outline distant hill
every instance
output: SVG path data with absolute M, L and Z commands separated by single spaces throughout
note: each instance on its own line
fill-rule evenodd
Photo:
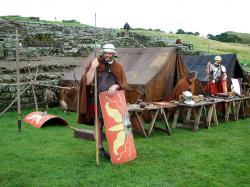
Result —
M 208 54 L 226 54 L 233 53 L 237 54 L 238 58 L 238 59 L 243 66 L 247 71 L 250 71 L 250 46 L 249 44 L 231 43 L 226 43 L 213 40 L 212 40 L 198 36 L 183 34 L 173 34 L 155 31 L 141 30 L 134 31 L 133 29 L 133 32 L 138 32 L 145 35 L 149 35 L 158 36 L 175 39 L 181 39 L 182 42 L 186 42 L 194 44 L 193 45 L 194 50 L 204 51 Z
M 227 32 L 227 33 L 236 35 L 241 38 L 241 42 L 239 43 L 248 44 L 250 45 L 250 34 L 248 33 L 241 33 L 230 31 Z

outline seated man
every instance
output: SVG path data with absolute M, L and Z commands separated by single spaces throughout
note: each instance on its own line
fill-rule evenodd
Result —
M 197 76 L 198 73 L 194 71 L 191 71 L 187 76 L 179 80 L 175 87 L 174 88 L 171 92 L 165 99 L 165 101 L 170 101 L 175 100 L 179 101 L 179 96 L 185 91 L 190 91 L 193 95 L 194 91 L 194 81 L 196 80 Z

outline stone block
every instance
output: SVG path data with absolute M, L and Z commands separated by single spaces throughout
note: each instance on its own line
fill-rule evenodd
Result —
M 9 93 L 1 93 L 0 95 L 0 99 L 6 100 L 10 100 L 11 98 L 11 94 Z
M 9 92 L 11 92 L 12 93 L 17 91 L 16 86 L 12 85 L 10 85 L 9 88 Z
M 4 57 L 4 53 L 3 42 L 0 42 L 0 59 L 3 59 Z

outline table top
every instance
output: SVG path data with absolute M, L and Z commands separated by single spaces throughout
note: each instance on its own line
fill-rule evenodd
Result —
M 159 109 L 159 107 L 154 105 L 147 105 L 146 107 L 142 108 L 138 105 L 140 104 L 129 104 L 128 106 L 127 104 L 128 111 L 139 111 L 150 110 L 154 110 Z
M 164 108 L 174 108 L 178 106 L 173 102 L 162 101 L 160 102 L 150 102 L 150 104 L 158 106 Z
M 229 102 L 243 100 L 250 99 L 250 96 L 236 96 L 232 97 L 227 97 L 229 98 L 221 97 L 209 97 L 203 98 L 205 99 L 201 101 L 194 104 L 189 104 L 177 102 L 175 103 L 179 106 L 191 107 L 195 107 L 209 105 L 214 104 L 222 102 Z
M 202 100 L 193 104 L 179 103 L 181 102 L 175 103 L 179 106 L 192 107 L 197 107 L 202 106 L 215 104 L 220 102 L 224 102 L 225 100 L 226 99 L 218 98 L 214 98 L 210 97 L 208 98 L 204 98 L 204 100 Z
M 250 99 L 250 97 L 248 96 L 236 96 L 234 97 L 224 98 L 225 102 L 229 102 L 234 101 L 243 100 Z
M 203 101 L 193 104 L 180 103 L 176 104 L 179 106 L 190 107 L 196 107 L 208 105 L 214 104 L 214 102 L 208 102 Z
M 162 108 L 173 108 L 177 107 L 177 105 L 173 103 L 167 102 L 148 102 L 147 104 L 146 102 L 146 107 L 142 108 L 138 105 L 140 104 L 129 104 L 127 105 L 128 111 L 137 111 L 152 110 L 156 110 Z
M 227 98 L 223 97 L 207 97 L 200 101 L 194 104 L 191 104 L 181 103 L 177 101 L 173 102 L 168 102 L 164 101 L 160 102 L 148 102 L 146 103 L 146 107 L 142 108 L 138 105 L 140 104 L 128 104 L 127 107 L 129 112 L 136 111 L 152 110 L 156 110 L 162 108 L 174 108 L 178 106 L 191 107 L 196 107 L 209 105 L 218 103 L 223 102 L 228 102 L 237 101 L 241 100 L 250 99 L 250 96 L 239 96 L 241 97 L 236 96 L 235 97 L 231 97 Z

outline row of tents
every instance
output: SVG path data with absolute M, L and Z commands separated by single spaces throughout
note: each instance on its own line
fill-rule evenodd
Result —
M 165 48 L 159 47 L 155 47 L 153 48 L 121 48 L 117 49 L 118 61 L 123 65 L 128 82 L 128 88 L 126 92 L 126 99 L 128 103 L 134 103 L 139 97 L 147 101 L 161 101 L 167 96 L 178 81 L 190 71 L 198 71 L 198 80 L 196 83 L 196 91 L 198 95 L 204 89 L 200 88 L 204 85 L 207 80 L 205 73 L 205 69 L 209 60 L 212 63 L 215 55 L 191 56 L 182 56 L 175 47 L 170 47 Z M 250 82 L 250 76 L 243 69 L 238 62 L 236 54 L 222 54 L 222 64 L 227 68 L 228 81 L 228 85 L 231 85 L 231 78 L 242 78 L 244 82 Z M 95 53 L 91 53 L 87 58 L 83 59 L 80 65 L 70 72 L 66 73 L 60 80 L 60 85 L 69 87 L 77 85 L 81 78 L 87 66 L 95 56 Z M 68 104 L 69 110 L 76 111 L 77 101 L 77 91 L 73 89 L 63 93 L 63 99 Z

